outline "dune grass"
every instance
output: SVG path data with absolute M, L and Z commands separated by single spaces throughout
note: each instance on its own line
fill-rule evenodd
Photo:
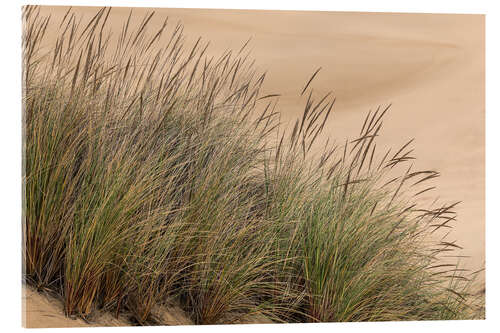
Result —
M 96 309 L 129 313 L 139 325 L 155 324 L 153 307 L 176 300 L 197 324 L 229 323 L 253 316 L 264 316 L 276 322 L 310 322 L 394 320 L 475 319 L 469 287 L 474 275 L 462 270 L 457 263 L 444 263 L 438 256 L 459 246 L 450 241 L 429 242 L 432 231 L 449 227 L 454 219 L 453 204 L 430 209 L 419 206 L 418 194 L 431 187 L 423 185 L 438 175 L 435 171 L 412 171 L 411 142 L 392 152 L 377 153 L 376 142 L 387 107 L 368 114 L 358 136 L 344 144 L 325 144 L 318 154 L 315 143 L 331 113 L 336 100 L 329 95 L 317 97 L 312 88 L 315 73 L 303 88 L 304 112 L 290 132 L 280 122 L 276 96 L 259 93 L 265 76 L 254 69 L 245 44 L 238 52 L 228 51 L 217 58 L 206 55 L 208 44 L 199 40 L 188 48 L 180 26 L 167 21 L 154 32 L 149 25 L 153 12 L 137 23 L 132 12 L 120 31 L 111 32 L 108 26 L 109 8 L 100 9 L 90 21 L 84 22 L 70 9 L 60 23 L 41 16 L 38 7 L 28 6 L 23 8 L 23 191 L 23 255 L 25 280 L 31 285 L 58 293 L 64 300 L 66 315 L 90 318 Z M 57 30 L 55 43 L 46 42 L 49 23 Z

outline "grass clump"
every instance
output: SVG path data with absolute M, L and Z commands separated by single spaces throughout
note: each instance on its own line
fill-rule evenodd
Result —
M 392 178 L 396 166 L 411 163 L 409 142 L 393 155 L 377 156 L 375 143 L 387 108 L 368 115 L 358 138 L 343 145 L 327 144 L 318 156 L 310 153 L 336 102 L 328 95 L 316 101 L 309 81 L 302 92 L 307 99 L 303 114 L 289 133 L 280 124 L 274 95 L 262 96 L 259 91 L 266 75 L 255 72 L 244 47 L 238 52 L 228 51 L 218 58 L 206 55 L 207 45 L 200 40 L 187 49 L 180 24 L 171 28 L 166 19 L 159 31 L 147 32 L 152 13 L 135 26 L 131 14 L 116 37 L 106 29 L 111 8 L 100 9 L 90 21 L 82 24 L 70 9 L 58 24 L 55 44 L 45 44 L 50 18 L 41 17 L 38 7 L 26 6 L 23 12 L 24 201 L 23 205 L 24 275 L 29 284 L 52 291 L 63 297 L 66 314 L 90 317 L 95 309 L 129 313 L 138 324 L 155 324 L 154 307 L 176 300 L 198 324 L 238 322 L 254 315 L 279 322 L 457 319 L 473 318 L 472 302 L 467 292 L 470 278 L 459 267 L 441 262 L 437 255 L 458 246 L 450 241 L 431 245 L 424 242 L 434 229 L 445 228 L 454 218 L 453 205 L 430 209 L 419 208 L 417 199 L 403 195 L 421 185 L 438 174 L 432 171 L 406 171 Z

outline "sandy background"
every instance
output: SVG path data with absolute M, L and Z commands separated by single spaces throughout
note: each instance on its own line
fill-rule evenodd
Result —
M 189 43 L 200 37 L 211 42 L 209 53 L 220 55 L 226 49 L 238 49 L 251 37 L 250 48 L 258 69 L 268 71 L 263 93 L 281 93 L 279 106 L 285 123 L 300 114 L 306 101 L 297 98 L 305 83 L 318 67 L 323 67 L 313 83 L 314 90 L 321 94 L 332 90 L 337 98 L 333 115 L 327 124 L 325 133 L 334 137 L 340 142 L 358 133 L 367 111 L 381 105 L 394 104 L 385 119 L 380 145 L 398 146 L 415 137 L 415 167 L 440 171 L 442 176 L 433 183 L 438 187 L 429 197 L 439 196 L 441 202 L 462 201 L 458 208 L 458 221 L 449 237 L 464 247 L 461 254 L 472 256 L 464 262 L 466 267 L 475 270 L 484 267 L 485 211 L 485 65 L 484 15 L 476 15 L 354 13 L 328 12 L 157 9 L 151 23 L 159 26 L 167 15 L 172 28 L 178 20 L 184 24 L 184 31 Z M 118 32 L 129 14 L 130 8 L 112 8 L 110 19 L 113 28 Z M 68 7 L 42 7 L 42 14 L 52 14 L 54 22 L 59 23 Z M 90 7 L 77 7 L 73 10 L 84 15 L 84 21 L 94 15 L 98 9 Z M 149 9 L 135 8 L 133 16 L 137 25 Z

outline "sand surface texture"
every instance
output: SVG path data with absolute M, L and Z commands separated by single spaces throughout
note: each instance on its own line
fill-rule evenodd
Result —
M 267 72 L 263 94 L 280 93 L 281 97 L 278 105 L 283 123 L 291 123 L 302 111 L 306 100 L 298 98 L 303 86 L 318 67 L 322 68 L 312 85 L 318 96 L 332 90 L 337 99 L 333 115 L 325 127 L 324 136 L 331 136 L 341 143 L 348 137 L 357 135 L 368 110 L 392 103 L 378 145 L 381 155 L 384 147 L 393 146 L 397 148 L 414 137 L 415 168 L 437 170 L 442 174 L 433 184 L 438 187 L 421 198 L 427 201 L 438 196 L 441 203 L 462 201 L 457 209 L 458 220 L 448 238 L 464 247 L 460 254 L 470 256 L 464 263 L 468 269 L 476 270 L 484 267 L 485 207 L 485 157 L 484 124 L 485 120 L 484 15 L 405 14 L 273 11 L 154 9 L 156 13 L 149 27 L 159 26 L 168 15 L 172 30 L 178 20 L 182 22 L 188 45 L 199 37 L 210 42 L 209 54 L 219 55 L 228 48 L 237 50 L 250 38 L 251 54 L 258 69 Z M 112 8 L 109 26 L 118 33 L 129 14 L 130 8 Z M 52 14 L 53 20 L 58 24 L 68 7 L 43 7 L 42 14 Z M 81 7 L 73 10 L 84 15 L 83 21 L 90 19 L 96 12 L 97 8 Z M 134 8 L 133 21 L 137 25 L 149 9 Z

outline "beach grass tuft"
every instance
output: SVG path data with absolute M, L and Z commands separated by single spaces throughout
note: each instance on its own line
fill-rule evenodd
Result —
M 462 269 L 458 262 L 444 263 L 440 255 L 454 250 L 459 244 L 430 237 L 435 230 L 449 228 L 455 219 L 454 204 L 422 208 L 417 195 L 428 191 L 437 172 L 430 170 L 412 170 L 411 141 L 392 152 L 377 153 L 376 143 L 388 105 L 368 114 L 359 134 L 343 144 L 326 143 L 321 150 L 317 141 L 333 111 L 335 100 L 330 94 L 318 96 L 313 92 L 315 71 L 303 88 L 304 112 L 289 131 L 280 123 L 277 96 L 260 94 L 265 75 L 254 68 L 245 45 L 237 52 L 227 51 L 217 58 L 207 55 L 208 43 L 199 40 L 188 47 L 180 25 L 167 22 L 154 30 L 150 23 L 154 11 L 138 21 L 132 12 L 120 31 L 110 32 L 108 18 L 112 8 L 101 8 L 89 22 L 82 22 L 70 8 L 60 23 L 41 15 L 37 6 L 23 7 L 23 275 L 29 285 L 54 292 L 64 300 L 65 315 L 89 318 L 97 308 L 117 314 L 127 311 L 140 326 L 154 323 L 154 307 L 176 300 L 196 324 L 233 323 L 245 318 L 262 316 L 274 322 L 310 322 L 463 319 L 479 318 L 470 288 L 475 275 Z M 55 43 L 46 42 L 49 22 L 57 29 Z

